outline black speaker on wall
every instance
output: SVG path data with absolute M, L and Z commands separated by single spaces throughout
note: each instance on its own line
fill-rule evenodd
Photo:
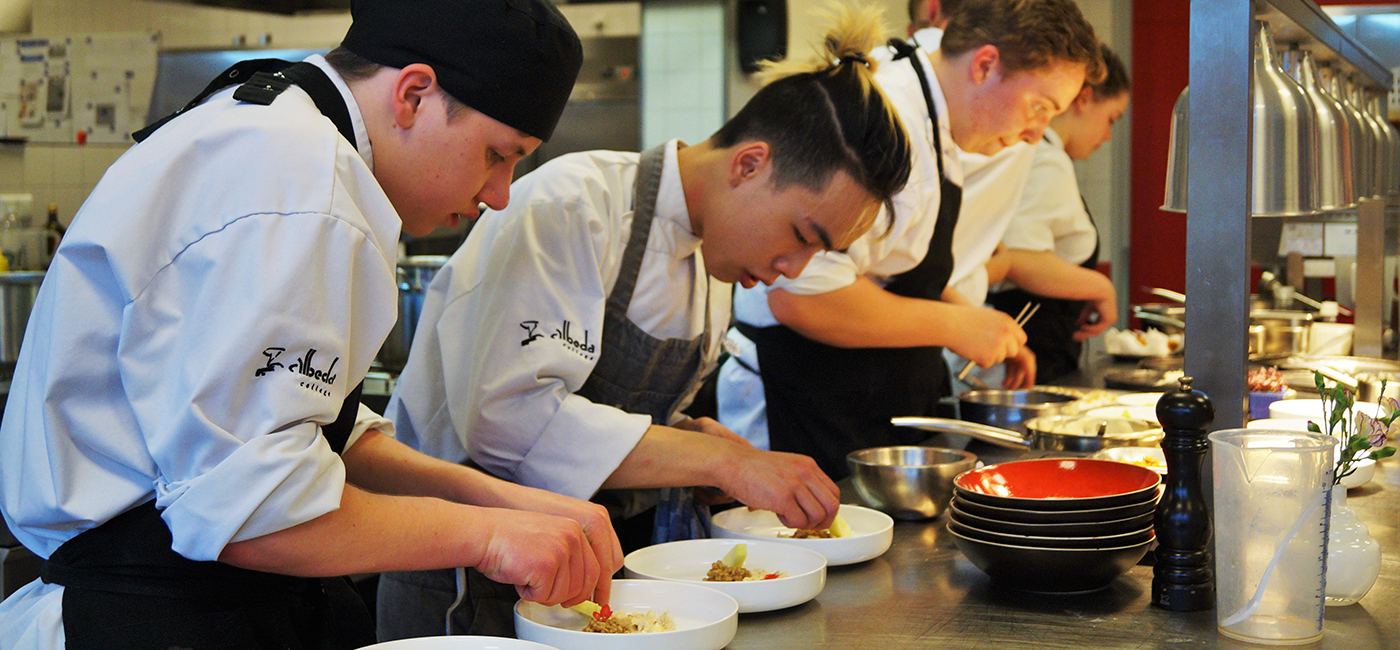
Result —
M 738 0 L 737 15 L 737 36 L 740 67 L 746 74 L 759 71 L 759 62 L 772 59 L 780 59 L 786 56 L 788 29 L 786 0 Z

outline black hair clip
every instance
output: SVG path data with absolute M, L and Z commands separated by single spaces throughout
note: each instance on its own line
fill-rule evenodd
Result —
M 869 67 L 870 63 L 865 55 L 856 55 L 848 55 L 842 56 L 839 60 L 839 64 L 858 63 L 863 64 Z

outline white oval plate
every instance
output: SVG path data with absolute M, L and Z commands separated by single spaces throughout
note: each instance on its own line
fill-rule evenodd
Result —
M 891 517 L 879 511 L 859 506 L 842 504 L 838 512 L 852 529 L 852 536 L 844 538 L 820 539 L 793 539 L 786 537 L 794 530 L 783 525 L 772 511 L 760 510 L 751 511 L 742 507 L 726 510 L 713 517 L 713 531 L 716 537 L 722 538 L 773 541 L 794 545 L 815 551 L 825 556 L 830 566 L 839 566 L 866 561 L 882 555 L 891 546 L 894 522 Z
M 1277 431 L 1308 431 L 1308 423 L 1312 421 L 1306 418 L 1262 418 L 1257 420 L 1251 420 L 1243 426 L 1247 429 L 1273 429 Z M 1314 418 L 1320 420 L 1323 418 Z
M 661 647 L 670 650 L 720 650 L 732 640 L 737 630 L 738 604 L 731 596 L 700 585 L 654 580 L 618 580 L 613 582 L 609 606 L 617 613 L 669 612 L 676 624 L 674 631 L 636 634 L 603 634 L 582 632 L 588 621 L 586 615 L 558 606 L 549 607 L 521 600 L 515 606 L 515 630 L 520 639 L 546 644 L 562 650 L 654 650 Z
M 1162 449 L 1153 447 L 1112 447 L 1097 452 L 1092 457 L 1143 466 L 1161 475 L 1165 475 L 1167 471 L 1165 456 Z M 1148 464 L 1143 461 L 1150 458 L 1155 460 L 1157 464 Z
M 1162 392 L 1141 392 L 1118 395 L 1114 400 L 1117 404 L 1125 406 L 1150 406 L 1154 408 L 1163 396 Z
M 361 650 L 558 650 L 548 646 L 526 641 L 497 637 L 471 636 L 441 636 L 404 639 L 376 644 L 362 648 Z
M 627 577 L 693 583 L 723 592 L 734 598 L 739 603 L 739 613 L 763 612 L 792 607 L 809 601 L 821 592 L 825 584 L 827 559 L 818 552 L 775 542 L 726 539 L 701 539 L 665 543 L 642 548 L 627 555 L 624 562 Z M 784 577 L 769 580 L 742 582 L 705 582 L 704 578 L 712 565 L 738 544 L 747 544 L 746 568 L 785 573 Z
M 1084 414 L 1094 417 L 1124 417 L 1148 421 L 1154 423 L 1158 423 L 1155 405 L 1149 406 L 1135 406 L 1115 405 L 1091 409 Z

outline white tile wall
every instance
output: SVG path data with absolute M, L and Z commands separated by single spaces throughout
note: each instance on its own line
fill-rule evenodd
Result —
M 724 48 L 725 4 L 723 0 L 655 0 L 643 4 L 641 38 L 641 81 L 642 143 L 644 149 L 677 137 L 690 143 L 704 141 L 726 120 L 724 101 L 725 93 Z
M 45 217 L 47 204 L 57 203 L 60 220 L 66 225 L 106 170 L 128 147 L 124 145 L 102 144 L 30 144 L 22 145 L 0 145 L 0 193 L 28 193 L 34 196 L 32 215 L 36 223 Z

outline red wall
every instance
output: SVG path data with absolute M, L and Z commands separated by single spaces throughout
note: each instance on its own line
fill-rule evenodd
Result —
M 1129 277 L 1131 303 L 1156 301 L 1143 287 L 1160 287 L 1184 292 L 1185 268 L 1186 220 L 1184 214 L 1161 211 L 1159 207 L 1163 202 L 1172 110 L 1178 95 L 1187 86 L 1189 77 L 1189 0 L 1135 0 L 1133 8 L 1132 123 L 1131 199 Z M 1394 4 L 1397 0 L 1320 0 L 1322 5 Z

